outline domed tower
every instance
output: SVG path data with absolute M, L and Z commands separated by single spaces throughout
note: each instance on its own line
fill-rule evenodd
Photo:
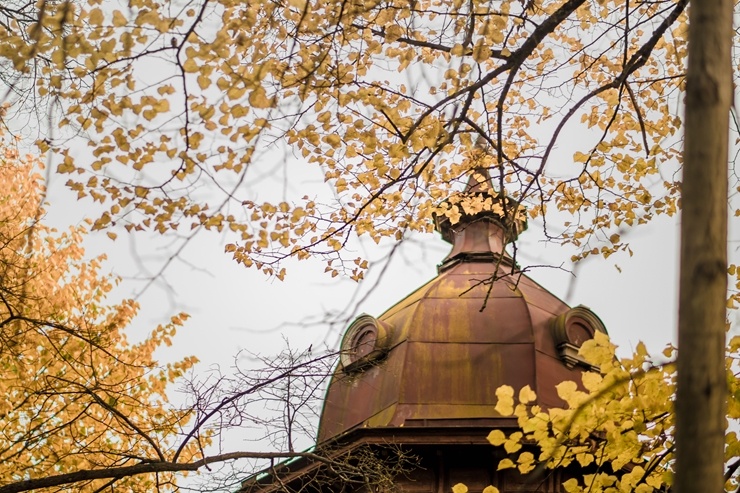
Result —
M 436 229 L 453 248 L 438 268 L 438 275 L 377 318 L 363 313 L 348 328 L 342 340 L 340 361 L 328 386 L 318 431 L 317 450 L 333 450 L 334 457 L 367 446 L 395 445 L 419 459 L 418 466 L 393 480 L 399 491 L 438 493 L 449 493 L 453 484 L 464 483 L 471 492 L 481 491 L 488 485 L 496 486 L 501 493 L 560 492 L 564 472 L 557 470 L 534 482 L 513 469 L 497 471 L 497 463 L 507 455 L 501 448 L 491 446 L 485 438 L 492 429 L 516 429 L 516 420 L 497 413 L 495 390 L 505 384 L 517 391 L 527 385 L 537 393 L 537 405 L 545 409 L 564 405 L 556 393 L 556 385 L 564 381 L 580 381 L 581 371 L 592 368 L 577 354 L 581 344 L 605 328 L 597 316 L 586 307 L 571 308 L 522 272 L 505 249 L 526 227 L 525 217 L 517 202 L 494 192 L 487 171 L 474 172 L 464 192 L 446 203 L 453 216 L 460 214 L 455 224 L 446 216 L 436 217 Z M 283 469 L 245 482 L 243 491 L 267 490 L 366 491 L 367 487 L 345 487 L 343 480 L 325 483 L 313 481 L 322 465 L 309 459 L 287 462 Z
M 526 227 L 524 216 L 517 203 L 492 193 L 488 172 L 475 172 L 471 178 L 462 199 L 479 198 L 484 210 L 473 214 L 463 214 L 455 225 L 444 216 L 436 218 L 436 228 L 453 249 L 438 267 L 438 275 L 377 318 L 363 314 L 351 324 L 342 341 L 340 362 L 328 389 L 318 432 L 319 443 L 340 437 L 355 430 L 364 429 L 395 436 L 400 428 L 433 429 L 439 434 L 454 434 L 464 428 L 484 439 L 492 428 L 513 426 L 509 418 L 502 418 L 494 409 L 496 402 L 495 389 L 507 384 L 517 390 L 527 385 L 536 392 L 541 408 L 563 406 L 554 386 L 568 380 L 580 382 L 580 373 L 587 365 L 578 355 L 578 348 L 597 331 L 605 331 L 603 324 L 589 309 L 582 307 L 571 308 L 519 270 L 504 248 Z

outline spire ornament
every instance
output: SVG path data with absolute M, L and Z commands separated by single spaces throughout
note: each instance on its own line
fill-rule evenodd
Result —
M 478 258 L 485 256 L 495 259 L 502 258 L 509 259 L 504 250 L 506 245 L 516 240 L 519 234 L 527 229 L 526 212 L 519 202 L 494 189 L 488 168 L 476 168 L 471 174 L 464 191 L 452 195 L 439 206 L 435 218 L 435 229 L 441 233 L 443 239 L 454 246 L 440 267 L 441 270 L 467 258 Z

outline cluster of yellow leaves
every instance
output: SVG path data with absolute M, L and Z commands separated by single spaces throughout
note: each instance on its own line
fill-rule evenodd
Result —
M 518 202 L 503 194 L 497 193 L 482 175 L 474 171 L 471 177 L 482 185 L 476 190 L 461 192 L 452 192 L 450 196 L 433 210 L 433 215 L 446 217 L 452 225 L 457 224 L 463 216 L 474 217 L 478 214 L 484 214 L 497 217 L 505 228 L 510 231 L 512 237 L 516 237 L 527 227 L 527 214 L 525 210 Z
M 728 267 L 728 271 L 729 279 L 728 288 L 730 291 L 727 302 L 727 307 L 730 309 L 737 309 L 740 305 L 740 268 L 735 264 L 730 264 Z
M 405 230 L 428 231 L 436 209 L 475 167 L 490 167 L 498 188 L 525 205 L 533 217 L 564 210 L 581 218 L 553 240 L 572 243 L 584 250 L 580 256 L 628 249 L 623 242 L 601 241 L 623 225 L 642 224 L 658 213 L 675 213 L 679 186 L 674 178 L 656 179 L 664 163 L 676 167 L 680 158 L 674 140 L 681 123 L 672 106 L 682 88 L 685 56 L 685 1 L 628 5 L 620 1 L 552 0 L 486 2 L 479 0 L 364 1 L 316 0 L 195 1 L 174 9 L 169 0 L 129 0 L 129 9 L 97 0 L 41 2 L 35 23 L 12 18 L 0 24 L 0 66 L 17 74 L 17 91 L 31 77 L 36 95 L 60 103 L 64 109 L 59 122 L 62 132 L 87 136 L 91 159 L 78 159 L 60 142 L 39 142 L 59 155 L 58 173 L 70 174 L 69 187 L 108 208 L 95 224 L 96 229 L 124 223 L 128 229 L 153 229 L 163 233 L 181 228 L 231 229 L 239 234 L 230 249 L 241 263 L 281 277 L 280 259 L 321 254 L 327 261 L 342 260 L 339 251 L 352 234 L 375 239 L 400 238 Z M 316 197 L 290 197 L 280 204 L 259 201 L 249 194 L 247 170 L 256 163 L 272 160 L 268 145 L 279 138 L 295 155 L 320 170 L 335 193 L 334 200 L 315 206 Z M 584 135 L 572 160 L 551 156 L 563 129 Z M 480 138 L 488 139 L 486 157 L 471 156 Z M 202 185 L 213 187 L 210 194 L 192 193 Z M 653 34 L 658 38 L 645 53 L 644 47 Z M 662 22 L 670 18 L 667 29 L 659 31 Z
M 675 368 L 672 363 L 654 364 L 643 344 L 639 344 L 632 358 L 618 360 L 614 353 L 615 348 L 604 334 L 600 333 L 582 346 L 581 354 L 602 371 L 584 373 L 581 382 L 563 382 L 557 386 L 558 394 L 565 404 L 564 408 L 541 409 L 536 403 L 536 396 L 529 387 L 521 388 L 517 400 L 510 386 L 497 389 L 497 410 L 503 415 L 517 417 L 520 430 L 508 435 L 499 430 L 492 431 L 487 438 L 491 444 L 503 447 L 510 456 L 499 463 L 499 469 L 515 468 L 525 475 L 541 464 L 549 468 L 567 467 L 573 462 L 585 472 L 582 476 L 569 479 L 562 485 L 568 493 L 595 492 L 616 493 L 661 491 L 671 484 L 674 447 L 672 435 L 674 427 L 672 405 L 675 389 Z M 669 346 L 663 354 L 667 359 L 674 356 L 674 349 Z M 728 355 L 728 376 L 737 382 L 731 371 L 732 361 Z M 736 440 L 733 433 L 728 433 L 728 444 Z M 728 350 L 735 355 L 740 344 Z M 739 456 L 731 455 L 728 462 Z
M 81 245 L 87 228 L 79 225 L 61 233 L 43 224 L 44 202 L 43 163 L 30 156 L 20 156 L 13 141 L 0 135 L 0 323 L 0 461 L 0 486 L 19 481 L 84 470 L 136 464 L 147 459 L 156 459 L 176 442 L 181 427 L 187 423 L 190 414 L 176 410 L 169 404 L 165 393 L 167 386 L 192 366 L 196 360 L 190 357 L 162 368 L 154 358 L 154 351 L 161 345 L 169 345 L 172 337 L 188 316 L 177 315 L 138 344 L 127 343 L 124 329 L 136 314 L 137 304 L 130 300 L 114 305 L 106 304 L 106 297 L 116 280 L 100 273 L 102 258 L 86 260 Z M 134 479 L 123 479 L 117 484 L 128 491 L 153 491 L 155 478 L 152 474 Z M 99 480 L 80 483 L 80 491 L 95 491 L 104 483 Z M 181 456 L 186 461 L 194 455 L 195 447 L 188 447 Z M 159 476 L 159 484 L 168 484 L 173 478 L 168 473 Z
M 458 483 L 452 486 L 452 493 L 468 493 L 468 487 L 464 484 Z M 483 493 L 499 493 L 499 489 L 493 486 L 489 485 L 483 489 Z
M 668 491 L 673 483 L 675 451 L 674 433 L 675 427 L 673 404 L 676 392 L 676 348 L 669 344 L 658 358 L 651 357 L 643 343 L 639 342 L 631 358 L 616 358 L 616 348 L 605 334 L 599 332 L 579 349 L 579 354 L 599 371 L 583 372 L 580 382 L 565 381 L 557 385 L 557 391 L 564 407 L 543 409 L 538 405 L 536 393 L 527 385 L 517 392 L 511 386 L 503 386 L 495 390 L 497 399 L 496 410 L 500 415 L 515 417 L 520 430 L 508 433 L 495 429 L 488 434 L 488 442 L 505 450 L 508 456 L 499 462 L 498 469 L 516 468 L 522 474 L 527 474 L 539 466 L 550 468 L 567 468 L 572 464 L 584 473 L 563 482 L 563 489 L 569 493 L 619 493 L 626 492 L 645 493 Z M 728 391 L 727 406 L 727 425 L 725 436 L 726 491 L 738 491 L 740 480 L 736 472 L 740 463 L 740 442 L 736 427 L 740 420 L 740 335 L 729 337 L 725 358 Z M 729 293 L 728 306 L 737 302 L 737 295 Z M 732 264 L 728 270 L 730 275 L 738 276 L 738 269 Z
M 500 430 L 493 430 L 487 437 L 491 444 L 503 448 L 510 455 L 499 462 L 498 469 L 516 468 L 524 475 L 540 465 L 550 468 L 565 468 L 574 463 L 584 474 L 564 481 L 563 488 L 569 493 L 607 493 L 664 491 L 672 485 L 674 469 L 674 426 L 673 401 L 675 397 L 675 348 L 669 345 L 662 353 L 663 363 L 656 363 L 640 342 L 632 357 L 619 359 L 615 355 L 615 347 L 603 333 L 597 333 L 594 339 L 585 343 L 579 353 L 601 371 L 583 373 L 581 382 L 563 382 L 556 387 L 565 407 L 543 410 L 537 405 L 536 395 L 527 385 L 517 393 L 507 385 L 496 390 L 498 400 L 496 408 L 501 415 L 517 417 L 520 430 L 507 434 Z M 740 420 L 740 378 L 738 362 L 740 358 L 740 335 L 731 338 L 726 355 L 727 380 L 729 389 L 725 458 L 729 468 L 735 469 L 740 460 L 740 442 L 732 424 Z M 736 491 L 740 483 L 733 473 L 727 480 L 726 491 Z

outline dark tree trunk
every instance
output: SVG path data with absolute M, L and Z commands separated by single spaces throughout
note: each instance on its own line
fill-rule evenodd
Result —
M 676 493 L 718 493 L 723 491 L 724 445 L 726 386 L 724 361 L 727 275 L 727 187 L 729 116 L 732 94 L 731 56 L 733 5 L 731 0 L 701 0 L 691 3 L 689 29 L 689 62 L 687 75 L 682 205 L 680 274 L 678 384 L 676 403 L 676 433 L 677 455 L 675 487 Z

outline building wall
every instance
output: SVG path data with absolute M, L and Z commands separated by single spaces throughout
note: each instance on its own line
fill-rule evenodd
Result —
M 561 483 L 565 480 L 561 471 L 545 470 L 543 474 L 522 476 L 516 469 L 497 471 L 498 462 L 505 457 L 502 451 L 491 446 L 466 444 L 468 445 L 436 446 L 425 446 L 414 449 L 411 453 L 419 458 L 419 466 L 404 477 L 397 477 L 396 483 L 399 491 L 411 493 L 451 493 L 453 486 L 459 483 L 466 484 L 470 493 L 480 493 L 489 485 L 497 487 L 501 493 L 558 493 L 562 491 Z

